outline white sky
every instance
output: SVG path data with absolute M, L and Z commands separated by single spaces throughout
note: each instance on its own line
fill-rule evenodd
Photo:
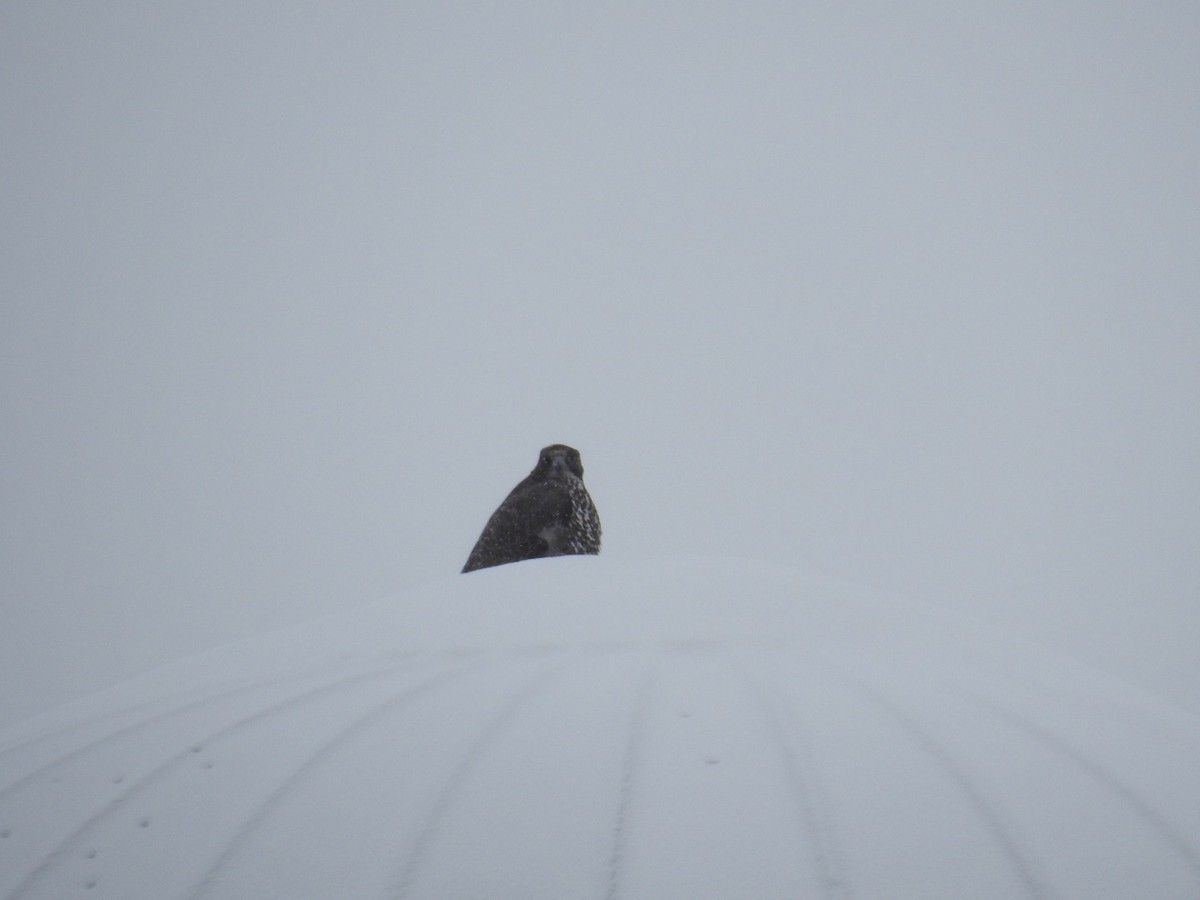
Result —
M 457 572 L 490 511 L 552 441 L 578 446 L 605 526 L 606 553 L 647 556 L 685 551 L 753 556 L 937 600 L 1015 626 L 1200 709 L 1200 486 L 1196 462 L 1200 431 L 1200 9 L 1193 4 L 817 4 L 95 3 L 18 0 L 0 8 L 0 298 L 1 525 L 0 720 L 17 717 L 191 650 Z

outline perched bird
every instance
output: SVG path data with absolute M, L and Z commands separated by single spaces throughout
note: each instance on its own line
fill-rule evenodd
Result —
M 601 526 L 595 506 L 582 480 L 583 469 L 579 452 L 571 447 L 557 443 L 543 449 L 533 471 L 513 489 L 488 520 L 462 571 L 466 572 L 528 559 L 562 555 L 599 554 L 601 541 Z

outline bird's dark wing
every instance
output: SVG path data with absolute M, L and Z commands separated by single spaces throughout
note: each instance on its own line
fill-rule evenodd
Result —
M 488 520 L 464 567 L 463 572 L 547 555 L 552 549 L 545 535 L 553 535 L 571 519 L 571 503 L 569 495 L 551 485 L 526 479 L 514 489 Z

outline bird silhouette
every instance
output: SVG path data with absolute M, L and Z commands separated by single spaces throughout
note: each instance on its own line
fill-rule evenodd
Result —
M 537 465 L 509 494 L 488 520 L 462 571 L 466 572 L 528 559 L 560 555 L 599 554 L 601 541 L 601 526 L 595 506 L 582 480 L 583 469 L 578 449 L 555 443 L 541 450 Z

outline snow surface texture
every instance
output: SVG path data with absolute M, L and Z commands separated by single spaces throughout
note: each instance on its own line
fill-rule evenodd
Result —
M 450 579 L 397 599 L 194 657 L 88 700 L 55 710 L 0 735 L 0 898 L 455 898 L 977 898 L 1196 898 L 1200 890 L 1200 720 L 1087 668 L 955 617 L 768 565 L 732 560 L 678 560 L 628 565 L 591 557 L 565 557 L 506 566 Z

